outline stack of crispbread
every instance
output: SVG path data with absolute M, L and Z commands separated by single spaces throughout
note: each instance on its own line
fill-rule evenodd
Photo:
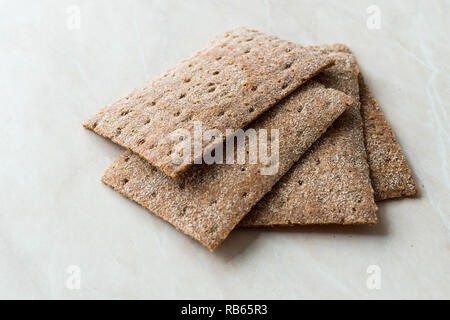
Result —
M 329 45 L 305 47 L 253 30 L 238 28 L 218 36 L 203 49 L 160 76 L 113 103 L 85 121 L 84 126 L 128 149 L 108 167 L 102 178 L 103 182 L 128 198 L 135 201 L 213 251 L 237 226 L 256 227 L 325 224 L 374 224 L 378 222 L 376 201 L 390 198 L 415 195 L 417 191 L 410 169 L 390 127 L 372 94 L 365 84 L 356 60 L 345 45 Z M 277 158 L 270 161 L 251 161 L 249 155 L 254 149 L 249 140 L 244 146 L 247 155 L 244 162 L 207 164 L 203 160 L 206 155 L 215 155 L 240 129 L 271 132 L 276 128 L 278 135 L 268 136 L 269 144 L 277 143 Z M 178 153 L 179 142 L 172 138 L 173 133 L 179 131 L 192 133 L 199 122 L 204 130 L 213 129 L 222 134 L 210 139 L 201 139 L 196 146 L 200 151 L 191 153 L 182 162 L 174 161 L 174 153 Z M 277 168 L 271 174 L 263 173 L 268 167 Z M 233 149 L 231 154 L 237 157 L 237 151 Z

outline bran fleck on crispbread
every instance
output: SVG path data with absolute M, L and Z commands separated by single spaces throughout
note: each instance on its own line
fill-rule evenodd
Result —
M 251 227 L 318 224 L 373 224 L 378 221 L 376 214 L 377 208 L 374 200 L 366 154 L 360 110 L 358 80 L 359 69 L 353 55 L 343 52 L 337 52 L 333 46 L 312 47 L 312 50 L 326 53 L 335 58 L 335 65 L 322 73 L 315 79 L 328 87 L 340 90 L 350 95 L 356 101 L 305 154 L 273 188 L 241 221 L 240 226 Z
M 401 148 L 396 139 L 392 129 L 380 108 L 372 93 L 365 83 L 362 75 L 360 74 L 359 79 L 361 106 L 361 112 L 363 120 L 364 128 L 365 141 L 372 184 L 374 191 L 375 200 L 378 201 L 396 197 L 413 196 L 417 195 L 417 188 L 411 173 L 411 171 Z
M 250 126 L 255 129 L 279 129 L 279 170 L 273 175 L 260 175 L 259 170 L 264 166 L 260 164 L 230 164 L 197 165 L 175 179 L 168 177 L 137 155 L 127 151 L 111 164 L 104 174 L 102 181 L 130 199 L 135 201 L 170 223 L 182 231 L 200 242 L 212 251 L 223 241 L 242 218 L 273 186 L 289 169 L 311 145 L 354 100 L 337 90 L 327 89 L 321 84 L 310 82 L 297 90 L 270 110 L 265 113 Z
M 133 151 L 171 177 L 175 177 L 187 169 L 196 159 L 192 158 L 190 163 L 175 164 L 171 156 L 175 142 L 169 138 L 171 133 L 180 128 L 191 130 L 195 121 L 201 121 L 205 130 L 210 128 L 221 130 L 242 128 L 316 74 L 333 63 L 332 59 L 324 55 L 309 52 L 298 45 L 247 28 L 239 28 L 218 36 L 205 48 L 156 79 L 148 82 L 140 89 L 136 89 L 126 97 L 116 101 L 85 121 L 84 126 Z M 202 147 L 205 154 L 222 142 L 213 139 L 213 142 L 204 141 Z

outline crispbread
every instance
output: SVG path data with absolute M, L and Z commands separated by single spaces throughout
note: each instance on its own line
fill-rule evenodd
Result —
M 359 85 L 364 136 L 371 179 L 374 192 L 375 201 L 379 201 L 387 199 L 408 196 L 415 196 L 417 193 L 417 187 L 412 176 L 410 168 L 400 146 L 397 141 L 394 133 L 379 105 L 372 93 L 364 81 L 362 74 L 360 72 L 359 77 Z M 351 50 L 344 44 L 333 44 L 333 51 L 344 52 L 352 54 Z
M 365 147 L 359 101 L 358 77 L 359 69 L 353 55 L 343 52 L 336 52 L 334 46 L 311 47 L 311 50 L 326 53 L 335 58 L 335 65 L 322 73 L 316 79 L 327 86 L 340 90 L 350 95 L 356 101 L 305 154 L 273 188 L 241 221 L 240 226 L 250 227 L 319 224 L 373 224 L 377 222 L 376 209 L 370 179 Z
M 417 194 L 417 188 L 405 157 L 400 146 L 396 140 L 393 131 L 370 90 L 365 83 L 362 75 L 360 74 L 359 79 L 361 106 L 361 112 L 363 120 L 364 128 L 365 141 L 372 184 L 376 201 L 405 196 L 413 196 Z
M 264 166 L 260 163 L 256 164 L 229 164 L 197 165 L 175 179 L 168 177 L 137 155 L 127 151 L 111 164 L 104 174 L 102 181 L 130 199 L 135 201 L 172 224 L 177 228 L 200 242 L 212 251 L 223 241 L 242 218 L 272 187 L 288 170 L 312 144 L 353 101 L 350 97 L 337 90 L 324 88 L 324 86 L 312 81 L 297 90 L 250 125 L 255 129 L 279 129 L 279 171 L 273 175 L 262 175 L 258 172 Z
M 136 89 L 126 97 L 116 101 L 85 121 L 84 126 L 133 151 L 171 177 L 175 177 L 187 169 L 197 158 L 192 157 L 191 162 L 175 163 L 171 156 L 175 142 L 169 138 L 171 133 L 180 128 L 191 130 L 195 121 L 201 121 L 204 129 L 217 129 L 221 131 L 242 128 L 316 74 L 333 63 L 331 58 L 304 49 L 300 46 L 253 30 L 239 28 L 218 36 L 205 48 L 154 80 L 146 83 L 142 88 Z M 204 153 L 209 152 L 222 141 L 216 140 L 204 141 L 202 147 Z

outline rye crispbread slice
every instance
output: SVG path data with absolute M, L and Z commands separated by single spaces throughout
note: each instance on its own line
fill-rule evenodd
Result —
M 250 210 L 273 186 L 314 142 L 320 137 L 333 122 L 353 101 L 350 97 L 335 89 L 327 89 L 321 84 L 310 82 L 297 90 L 250 125 L 255 129 L 279 130 L 279 169 L 274 175 L 261 175 L 260 170 L 265 166 L 260 163 L 250 165 L 248 160 L 243 164 L 228 164 L 196 165 L 176 179 L 168 177 L 137 155 L 127 151 L 111 164 L 102 177 L 102 181 L 129 199 L 133 200 L 170 223 L 183 232 L 197 240 L 211 250 L 215 249 Z
M 364 131 L 365 141 L 372 184 L 374 191 L 375 200 L 379 201 L 387 199 L 408 196 L 415 196 L 417 193 L 417 188 L 411 173 L 410 168 L 392 129 L 374 97 L 372 93 L 365 83 L 361 73 L 359 79 L 361 106 L 361 111 L 364 127 Z
M 367 154 L 371 180 L 374 191 L 375 201 L 408 196 L 415 196 L 417 193 L 417 187 L 412 175 L 411 170 L 403 153 L 401 148 L 396 139 L 393 130 L 372 93 L 364 81 L 362 74 L 360 72 L 359 77 L 359 85 L 361 105 L 361 112 L 363 123 L 365 143 Z M 332 50 L 352 54 L 351 50 L 345 45 L 341 44 L 334 44 Z
M 358 80 L 359 68 L 353 55 L 343 52 L 338 52 L 334 46 L 313 46 L 312 50 L 328 54 L 336 60 L 334 66 L 326 70 L 314 79 L 329 87 L 340 90 L 352 97 L 355 102 L 305 154 L 256 206 L 241 221 L 240 226 L 253 227 L 322 224 L 374 224 L 378 221 L 376 213 L 377 207 L 374 200 L 366 154 L 359 100 L 359 89 Z
M 222 131 L 242 128 L 312 77 L 333 63 L 332 58 L 308 51 L 296 44 L 244 28 L 238 28 L 218 36 L 205 48 L 193 56 L 182 61 L 176 66 L 154 80 L 147 82 L 141 89 L 136 89 L 126 97 L 118 100 L 84 122 L 85 127 L 136 153 L 171 177 L 175 177 L 187 169 L 198 157 L 179 164 L 174 163 L 171 156 L 175 142 L 170 138 L 170 134 L 177 129 L 193 130 L 194 121 L 201 121 L 204 129 L 213 128 Z M 203 142 L 202 149 L 205 154 L 222 142 L 217 140 L 213 142 Z

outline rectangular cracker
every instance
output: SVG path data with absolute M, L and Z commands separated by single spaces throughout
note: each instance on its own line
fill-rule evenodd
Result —
M 249 227 L 324 224 L 374 224 L 378 221 L 376 213 L 377 207 L 374 200 L 366 154 L 359 100 L 359 89 L 358 80 L 359 68 L 353 55 L 343 52 L 339 52 L 332 46 L 311 47 L 313 51 L 318 50 L 335 58 L 335 65 L 327 70 L 314 79 L 329 87 L 340 90 L 352 97 L 355 102 L 305 154 L 273 188 L 241 221 L 240 226 Z
M 370 170 L 370 175 L 374 192 L 375 200 L 379 201 L 387 199 L 408 196 L 415 196 L 417 193 L 417 187 L 412 176 L 410 168 L 392 129 L 374 97 L 372 93 L 365 83 L 363 77 L 360 72 L 359 79 L 361 106 L 361 111 L 364 127 L 365 142 Z
M 230 164 L 196 165 L 176 179 L 168 177 L 134 153 L 127 151 L 111 164 L 102 177 L 102 181 L 129 199 L 133 200 L 170 223 L 183 232 L 197 240 L 211 250 L 215 249 L 228 235 L 244 216 L 273 186 L 314 142 L 353 101 L 350 97 L 337 90 L 327 89 L 318 83 L 310 82 L 297 90 L 270 110 L 265 113 L 250 126 L 257 131 L 261 129 L 279 129 L 279 171 L 273 175 L 260 175 L 259 170 L 264 166 L 260 163 L 254 164 Z
M 239 28 L 217 36 L 208 46 L 191 57 L 182 61 L 174 68 L 130 93 L 127 97 L 118 100 L 84 122 L 85 127 L 136 153 L 169 176 L 175 177 L 186 170 L 196 159 L 178 164 L 173 161 L 171 155 L 175 143 L 169 135 L 177 129 L 193 130 L 194 121 L 201 121 L 204 129 L 213 128 L 225 132 L 225 129 L 237 129 L 242 128 L 312 77 L 333 63 L 332 58 L 305 50 L 301 46 L 253 30 Z M 213 140 L 213 142 L 204 141 L 202 147 L 203 153 L 207 153 L 214 149 L 221 141 Z

